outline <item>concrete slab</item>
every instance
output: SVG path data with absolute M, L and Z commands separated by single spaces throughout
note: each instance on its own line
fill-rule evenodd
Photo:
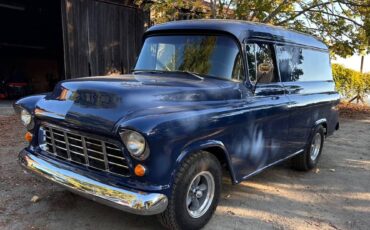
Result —
M 6 116 L 13 115 L 14 113 L 14 112 L 13 105 L 12 107 L 14 101 L 10 100 L 0 100 L 0 116 Z

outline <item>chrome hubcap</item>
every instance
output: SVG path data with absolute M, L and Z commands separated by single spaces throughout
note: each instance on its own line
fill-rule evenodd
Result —
M 319 154 L 321 146 L 321 137 L 320 133 L 316 133 L 313 139 L 311 144 L 310 157 L 312 161 L 315 161 Z
M 202 216 L 209 208 L 212 203 L 214 197 L 215 185 L 214 179 L 211 173 L 207 171 L 203 171 L 196 175 L 190 184 L 188 189 L 186 201 L 187 210 L 190 216 L 194 218 L 198 218 Z

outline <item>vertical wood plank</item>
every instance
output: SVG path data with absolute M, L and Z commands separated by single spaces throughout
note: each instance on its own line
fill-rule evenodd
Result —
M 70 78 L 93 75 L 105 75 L 109 72 L 114 70 L 119 72 L 128 73 L 133 66 L 137 55 L 141 46 L 141 40 L 144 30 L 144 14 L 141 9 L 134 6 L 133 1 L 99 0 L 61 0 L 63 32 L 64 53 L 65 69 L 66 77 Z

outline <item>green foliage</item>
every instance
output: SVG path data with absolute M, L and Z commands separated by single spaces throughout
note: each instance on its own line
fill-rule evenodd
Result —
M 344 66 L 337 64 L 333 64 L 332 67 L 333 75 L 336 87 L 337 90 L 345 97 L 350 99 L 351 98 L 358 95 L 358 96 L 363 97 L 370 92 L 370 73 L 361 74 L 360 72 L 350 69 L 344 67 Z
M 182 19 L 181 14 L 186 14 L 190 18 L 202 18 L 206 16 L 202 3 L 204 2 L 201 0 L 194 0 L 190 1 L 182 0 L 159 0 L 153 1 L 156 3 L 148 3 L 144 0 L 135 0 L 135 4 L 142 6 L 146 10 L 150 10 L 151 14 L 151 19 L 154 24 L 163 23 L 169 21 L 177 20 Z

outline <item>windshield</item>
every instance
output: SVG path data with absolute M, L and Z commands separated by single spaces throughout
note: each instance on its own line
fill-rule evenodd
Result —
M 205 35 L 167 35 L 165 36 L 153 36 L 146 39 L 135 67 L 135 70 L 175 71 L 181 71 L 194 73 L 202 75 L 236 80 L 240 80 L 244 77 L 242 59 L 237 45 L 232 38 L 227 36 Z

